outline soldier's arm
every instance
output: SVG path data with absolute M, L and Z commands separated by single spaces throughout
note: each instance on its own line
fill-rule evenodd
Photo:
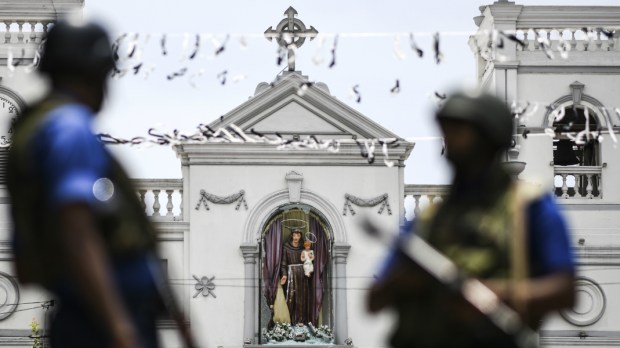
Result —
M 434 283 L 433 279 L 412 261 L 397 251 L 393 254 L 394 260 L 390 262 L 390 265 L 378 279 L 372 284 L 368 294 L 367 305 L 367 309 L 371 312 L 377 312 L 387 307 L 395 305 L 397 301 L 406 298 L 414 298 L 419 296 L 428 290 Z
M 486 285 L 497 294 L 500 299 L 519 310 L 525 310 L 527 314 L 540 317 L 549 312 L 572 307 L 575 301 L 574 282 L 574 275 L 569 272 L 561 272 L 537 278 L 535 278 L 521 281 L 517 283 L 509 280 L 494 280 L 484 281 Z
M 93 214 L 90 207 L 85 204 L 76 203 L 66 205 L 60 208 L 61 236 L 67 263 L 70 268 L 68 273 L 77 286 L 80 298 L 87 306 L 104 324 L 113 342 L 113 346 L 126 348 L 138 346 L 135 330 L 122 303 L 121 298 L 113 284 L 110 268 L 110 263 L 105 252 L 103 242 L 95 226 Z

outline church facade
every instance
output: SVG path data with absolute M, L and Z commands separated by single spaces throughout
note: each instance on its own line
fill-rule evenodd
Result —
M 366 218 L 395 235 L 405 216 L 405 198 L 412 202 L 413 216 L 447 192 L 447 186 L 404 184 L 404 163 L 414 146 L 331 95 L 327 84 L 315 82 L 290 65 L 288 70 L 257 86 L 253 96 L 208 126 L 215 131 L 226 130 L 222 139 L 241 139 L 245 133 L 268 141 L 214 141 L 202 144 L 181 144 L 173 148 L 180 160 L 182 179 L 135 179 L 135 185 L 146 211 L 157 227 L 162 262 L 200 344 L 215 347 L 269 346 L 269 332 L 276 321 L 294 321 L 298 311 L 282 301 L 283 295 L 308 305 L 301 316 L 318 328 L 325 327 L 334 334 L 333 345 L 385 346 L 385 337 L 393 319 L 390 315 L 370 316 L 365 311 L 365 295 L 386 248 L 363 234 L 360 224 Z M 540 334 L 543 346 L 560 347 L 568 345 L 607 346 L 619 343 L 620 331 L 614 325 L 620 315 L 620 298 L 615 297 L 620 255 L 618 240 L 620 191 L 616 189 L 620 163 L 619 151 L 608 133 L 619 133 L 620 120 L 614 110 L 620 90 L 620 37 L 605 38 L 596 28 L 615 27 L 620 21 L 620 7 L 521 6 L 504 0 L 482 8 L 475 20 L 480 29 L 470 39 L 481 87 L 526 110 L 515 128 L 515 146 L 506 157 L 523 180 L 536 182 L 553 191 L 570 221 L 574 249 L 579 261 L 578 303 L 574 310 L 549 317 Z M 5 188 L 0 190 L 0 342 L 4 346 L 29 346 L 32 342 L 28 326 L 34 316 L 43 325 L 49 296 L 38 289 L 20 288 L 12 275 L 10 246 L 9 202 Z M 56 19 L 40 4 L 25 8 L 16 4 L 0 11 L 5 24 L 16 24 L 20 30 L 6 34 L 0 47 L 25 48 L 26 65 L 31 61 L 42 33 L 27 31 L 26 24 L 46 25 Z M 37 97 L 6 65 L 6 50 L 0 50 L 0 97 L 6 106 L 2 122 L 24 109 L 26 101 Z M 293 239 L 294 231 L 301 231 L 301 241 L 309 240 L 314 256 L 312 276 L 293 281 L 295 263 L 283 265 L 284 244 Z M 602 142 L 587 146 L 567 137 L 547 135 L 546 129 L 558 127 L 577 133 L 585 128 L 586 109 L 592 123 L 607 131 Z M 179 346 L 173 323 L 162 319 L 160 325 L 164 346 Z M 517 33 L 518 42 L 505 38 L 501 49 L 492 33 L 498 30 Z M 303 148 L 270 144 L 280 138 L 303 144 Z M 60 1 L 68 10 L 83 7 L 83 1 Z M 289 295 L 300 281 L 309 289 L 302 295 Z M 569 44 L 571 49 L 566 59 L 561 58 L 559 46 Z M 376 159 L 369 158 L 368 148 L 376 146 Z M 540 106 L 527 106 L 519 101 L 540 101 Z M 384 142 L 390 151 L 386 160 L 381 152 Z M 286 29 L 288 19 L 272 31 Z M 568 116 L 563 124 L 557 115 L 561 112 Z M 546 58 L 551 50 L 558 59 Z M 290 8 L 287 16 L 298 20 Z M 32 311 L 19 311 L 31 307 L 39 308 Z M 306 35 L 317 34 L 312 27 Z

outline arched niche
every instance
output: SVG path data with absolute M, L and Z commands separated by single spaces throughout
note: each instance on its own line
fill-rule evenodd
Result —
M 263 228 L 268 222 L 273 213 L 281 207 L 293 202 L 288 188 L 271 193 L 260 200 L 251 211 L 245 223 L 240 247 L 245 265 L 244 278 L 244 344 L 257 343 L 260 332 L 258 316 L 259 307 L 258 294 L 260 265 L 259 260 L 259 247 Z M 346 291 L 346 262 L 350 247 L 347 241 L 347 235 L 343 219 L 338 210 L 332 203 L 317 193 L 304 189 L 299 189 L 299 196 L 295 203 L 310 206 L 320 212 L 331 230 L 333 240 L 331 253 L 332 285 L 335 289 L 332 293 L 334 318 L 333 320 L 336 343 L 344 343 L 348 336 L 347 300 Z
M 333 234 L 330 226 L 322 212 L 311 206 L 301 203 L 291 203 L 280 207 L 272 213 L 266 224 L 262 229 L 259 251 L 259 271 L 260 285 L 258 291 L 259 311 L 258 315 L 259 325 L 259 332 L 272 329 L 275 322 L 286 323 L 294 325 L 298 323 L 306 324 L 311 321 L 316 327 L 325 325 L 334 330 L 334 312 L 332 286 L 333 265 L 332 261 Z M 291 232 L 297 228 L 302 234 L 300 248 L 307 239 L 315 257 L 313 263 L 314 269 L 310 277 L 306 278 L 302 266 L 293 266 L 300 276 L 296 279 L 290 273 L 296 271 L 289 268 L 282 273 L 283 266 L 281 262 L 284 258 L 284 245 L 290 242 Z M 302 300 L 294 309 L 300 310 L 298 316 L 303 312 L 307 319 L 296 321 L 289 309 L 289 300 L 296 301 Z M 291 286 L 286 282 L 283 286 L 280 281 L 283 274 L 301 283 Z M 300 298 L 294 294 L 300 286 L 309 291 Z M 265 344 L 269 343 L 259 336 L 259 343 Z

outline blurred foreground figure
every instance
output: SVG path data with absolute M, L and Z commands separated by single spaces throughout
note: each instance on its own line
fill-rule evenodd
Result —
M 155 232 L 147 218 L 127 175 L 91 131 L 93 119 L 101 107 L 105 94 L 107 77 L 114 65 L 110 41 L 102 28 L 93 24 L 75 24 L 59 22 L 48 34 L 39 71 L 51 78 L 52 91 L 43 101 L 24 113 L 15 126 L 7 173 L 15 231 L 13 244 L 17 274 L 21 283 L 33 283 L 43 286 L 56 296 L 58 306 L 49 328 L 52 346 L 57 348 L 82 347 L 158 347 L 155 320 L 163 306 L 167 306 L 178 323 L 183 323 L 182 314 L 176 310 L 156 254 Z M 188 329 L 182 324 L 180 329 L 187 345 L 193 345 Z
M 575 268 L 565 224 L 552 197 L 538 188 L 512 179 L 503 169 L 499 157 L 511 144 L 513 126 L 510 112 L 504 103 L 492 96 L 464 93 L 451 96 L 437 115 L 437 120 L 444 135 L 447 157 L 455 172 L 450 192 L 443 203 L 430 206 L 413 223 L 406 226 L 369 295 L 369 310 L 375 312 L 390 306 L 396 309 L 399 319 L 390 341 L 392 347 L 507 347 L 505 341 L 476 325 L 475 313 L 451 292 L 436 286 L 422 276 L 413 263 L 399 248 L 414 233 L 451 260 L 468 277 L 480 279 L 503 301 L 517 312 L 528 327 L 537 330 L 543 316 L 551 311 L 572 307 L 574 300 L 574 276 Z

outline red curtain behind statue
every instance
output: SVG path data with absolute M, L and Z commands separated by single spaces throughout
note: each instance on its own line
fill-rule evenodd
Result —
M 318 219 L 311 214 L 309 217 L 309 231 L 316 235 L 317 241 L 313 245 L 315 257 L 314 264 L 314 274 L 312 278 L 312 287 L 314 292 L 314 296 L 311 300 L 311 322 L 316 326 L 318 323 L 319 316 L 324 294 L 324 281 L 326 268 L 329 257 L 328 252 L 328 244 L 325 232 Z
M 280 279 L 279 276 L 279 272 L 281 260 L 282 246 L 282 218 L 278 218 L 272 222 L 272 223 L 264 237 L 264 243 L 265 255 L 263 259 L 262 272 L 263 270 L 263 288 L 264 294 L 271 311 L 271 316 L 273 319 L 273 307 Z

